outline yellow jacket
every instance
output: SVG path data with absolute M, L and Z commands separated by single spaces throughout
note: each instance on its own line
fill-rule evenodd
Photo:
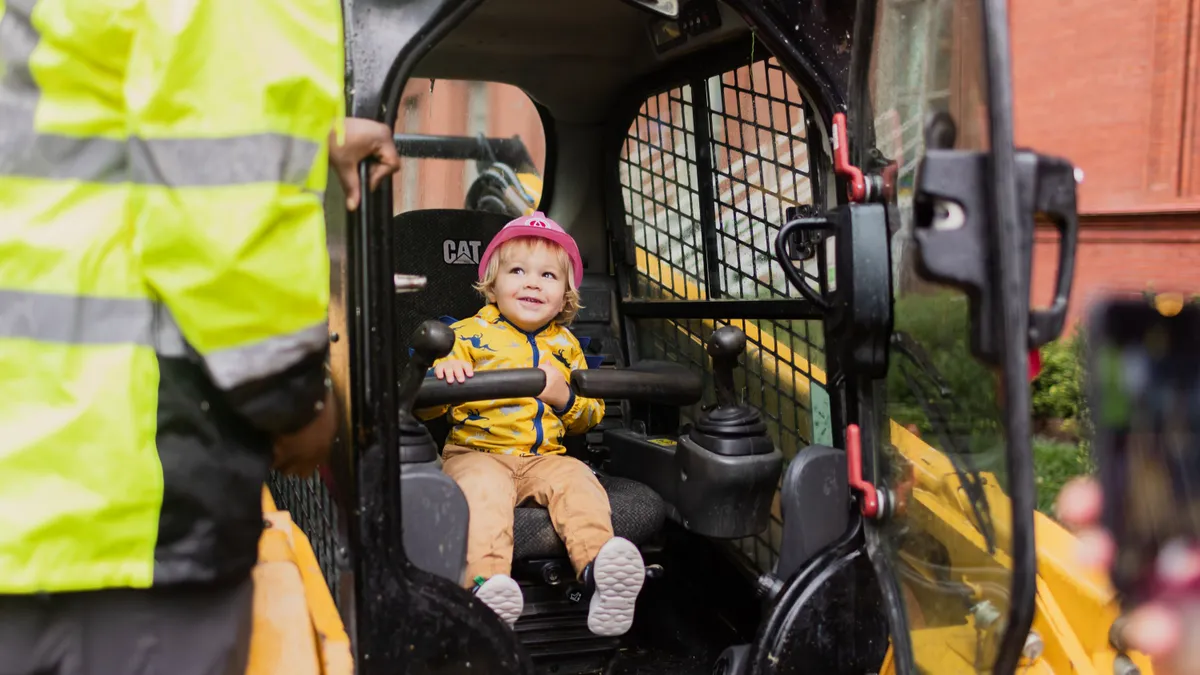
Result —
M 566 433 L 582 434 L 600 422 L 605 412 L 604 401 L 577 396 L 573 392 L 564 410 L 554 410 L 551 405 L 535 398 L 502 399 L 473 402 L 448 408 L 453 426 L 446 442 L 493 453 L 523 455 L 560 454 L 566 451 L 561 442 Z M 568 381 L 572 370 L 588 368 L 582 349 L 574 334 L 554 322 L 536 332 L 526 333 L 505 319 L 494 304 L 487 304 L 476 315 L 452 324 L 456 337 L 454 350 L 444 360 L 457 359 L 471 363 L 475 371 L 537 367 L 540 362 L 548 362 L 560 370 Z M 448 406 L 417 411 L 421 419 L 431 419 L 446 413 Z

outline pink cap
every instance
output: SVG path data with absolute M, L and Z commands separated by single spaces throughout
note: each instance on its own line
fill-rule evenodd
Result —
M 483 279 L 491 256 L 499 246 L 508 241 L 520 237 L 539 237 L 556 243 L 566 251 L 573 267 L 575 288 L 581 284 L 583 273 L 582 259 L 575 241 L 562 227 L 539 211 L 510 221 L 492 240 L 487 247 L 481 259 L 478 278 Z

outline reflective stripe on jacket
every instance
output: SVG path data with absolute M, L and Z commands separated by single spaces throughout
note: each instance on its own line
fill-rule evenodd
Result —
M 271 463 L 271 434 L 294 430 L 311 419 L 324 391 L 329 276 L 323 213 L 329 133 L 344 111 L 342 21 L 339 0 L 0 0 L 0 401 L 0 594 L 65 591 L 217 580 L 246 575 L 254 562 L 261 525 L 260 490 Z
M 449 408 L 449 417 L 453 426 L 445 442 L 495 453 L 524 455 L 537 454 L 560 454 L 566 452 L 561 440 L 566 434 L 583 434 L 602 420 L 606 409 L 602 400 L 572 395 L 561 411 L 554 410 L 551 405 L 535 398 L 517 398 L 473 402 Z M 475 371 L 536 367 L 544 361 L 560 370 L 569 383 L 571 371 L 587 368 L 586 359 L 578 341 L 570 331 L 554 323 L 536 332 L 524 332 L 504 318 L 494 304 L 488 304 L 475 315 L 452 325 L 456 337 L 455 346 L 448 358 L 471 362 Z M 444 414 L 447 407 L 417 411 L 420 417 L 428 419 Z

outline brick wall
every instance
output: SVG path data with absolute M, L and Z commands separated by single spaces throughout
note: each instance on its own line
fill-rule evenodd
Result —
M 1110 291 L 1126 292 L 1147 290 L 1200 293 L 1200 213 L 1184 214 L 1160 214 L 1152 216 L 1093 216 L 1082 231 L 1078 250 L 1072 299 L 1068 312 L 1069 326 L 1085 316 L 1087 306 L 1100 294 Z M 1046 306 L 1051 300 L 1057 268 L 1058 236 L 1038 235 L 1034 256 L 1034 306 Z
M 1200 131 L 1200 0 L 1011 0 L 1017 143 L 1040 151 L 1068 157 L 1085 171 L 1085 181 L 1080 188 L 1081 236 L 1070 320 L 1080 319 L 1090 299 L 1105 291 L 1177 290 L 1200 293 Z M 1056 246 L 1051 237 L 1042 236 L 1035 253 L 1035 303 L 1050 298 Z

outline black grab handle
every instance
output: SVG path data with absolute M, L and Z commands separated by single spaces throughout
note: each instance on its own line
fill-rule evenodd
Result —
M 538 368 L 521 368 L 477 372 L 463 383 L 451 383 L 432 377 L 427 377 L 421 384 L 417 394 L 414 408 L 418 409 L 446 405 L 456 405 L 473 401 L 515 398 L 537 397 L 546 387 L 546 372 Z
M 1060 336 L 1064 326 L 1073 279 L 1079 229 L 1079 221 L 1077 209 L 1077 183 L 1074 165 L 1065 159 L 1044 155 L 1037 155 L 1037 190 L 1035 200 L 1035 211 L 1049 218 L 1059 231 L 1060 239 L 1058 266 L 1054 297 L 1051 305 L 1048 309 L 1032 311 L 1029 320 L 1029 334 L 1030 348 L 1039 347 Z
M 591 398 L 606 399 L 619 399 L 675 406 L 691 405 L 699 401 L 703 394 L 703 380 L 698 372 L 676 363 L 660 361 L 642 361 L 629 368 L 615 369 L 575 370 L 571 376 L 571 386 L 577 394 Z
M 834 226 L 828 219 L 820 217 L 814 218 L 798 218 L 785 223 L 780 229 L 774 243 L 775 255 L 787 278 L 805 298 L 823 311 L 827 311 L 832 307 L 832 303 L 824 297 L 805 280 L 793 263 L 789 254 L 788 243 L 793 235 L 793 230 L 830 232 Z

